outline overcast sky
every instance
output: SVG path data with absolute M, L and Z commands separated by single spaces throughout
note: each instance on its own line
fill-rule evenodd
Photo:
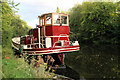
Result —
M 36 24 L 38 24 L 38 16 L 40 16 L 42 14 L 54 12 L 56 12 L 57 6 L 61 9 L 59 10 L 68 11 L 68 9 L 72 8 L 75 4 L 80 3 L 78 4 L 82 4 L 83 0 L 14 0 L 14 1 L 16 4 L 20 2 L 20 5 L 17 7 L 19 8 L 18 13 L 21 17 L 21 19 L 25 20 L 29 26 L 34 27 L 36 27 Z

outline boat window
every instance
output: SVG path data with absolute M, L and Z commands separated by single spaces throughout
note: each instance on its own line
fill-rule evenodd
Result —
M 60 16 L 55 14 L 53 16 L 53 24 L 60 24 Z
M 31 35 L 33 35 L 33 30 L 31 29 L 29 33 Z
M 44 24 L 44 17 L 41 17 L 40 20 L 40 26 L 43 26 Z
M 51 24 L 51 14 L 47 14 L 49 15 L 46 15 L 46 24 Z
M 42 26 L 42 19 L 40 19 L 40 26 Z
M 42 25 L 44 25 L 44 17 L 42 20 Z
M 63 24 L 67 24 L 67 16 L 61 16 L 61 23 Z

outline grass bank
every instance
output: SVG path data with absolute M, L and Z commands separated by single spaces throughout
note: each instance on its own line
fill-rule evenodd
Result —
M 9 49 L 6 48 L 6 49 L 7 50 L 3 49 L 2 64 L 2 73 L 1 71 L 2 75 L 2 78 L 37 78 L 35 77 L 40 78 L 52 78 L 54 76 L 54 72 L 53 74 L 49 74 L 49 72 L 45 72 L 44 75 L 39 75 L 39 72 L 37 76 L 35 74 L 36 69 L 34 67 L 33 69 L 33 64 L 30 64 L 30 65 L 26 62 L 25 61 L 23 57 L 21 58 L 16 58 L 16 56 L 15 56 L 13 51 Z M 5 53 L 6 52 L 8 53 Z

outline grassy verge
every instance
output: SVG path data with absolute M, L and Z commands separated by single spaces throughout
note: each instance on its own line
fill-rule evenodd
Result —
M 5 78 L 28 78 L 29 77 L 30 78 L 35 76 L 31 73 L 33 72 L 31 68 L 28 64 L 24 62 L 24 59 L 19 58 L 15 58 L 15 56 L 11 55 L 8 56 L 10 57 L 5 57 L 2 61 L 2 77 Z
M 1 64 L 2 66 L 2 45 L 0 45 L 0 80 L 2 77 L 2 73 L 1 75 L 2 68 Z
M 13 51 L 10 52 L 9 50 L 9 53 L 5 55 L 5 53 L 2 57 L 2 73 L 1 71 L 2 75 L 2 78 L 37 78 L 35 77 L 40 78 L 52 78 L 54 74 L 53 72 L 53 74 L 49 74 L 49 72 L 45 72 L 43 75 L 39 75 L 39 74 L 38 72 L 36 77 L 35 73 L 36 69 L 34 67 L 33 69 L 33 64 L 29 65 L 28 63 L 24 61 L 24 58 L 16 58 L 16 56 L 14 56 L 11 52 Z

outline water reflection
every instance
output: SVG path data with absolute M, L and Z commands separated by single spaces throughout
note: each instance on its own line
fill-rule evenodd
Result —
M 88 46 L 84 45 L 80 48 L 82 49 L 78 52 L 75 52 L 67 54 L 65 58 L 65 62 L 67 66 L 68 66 L 74 70 L 79 73 L 79 77 L 82 78 L 84 77 L 85 79 L 96 78 L 120 78 L 120 71 L 119 67 L 120 65 L 118 63 L 119 59 L 119 55 L 118 54 L 120 53 L 119 48 L 120 50 L 120 46 L 114 45 L 107 45 L 91 46 L 92 45 Z
M 65 66 L 67 67 L 62 69 L 58 69 L 54 72 L 57 74 L 62 75 L 69 78 L 79 80 L 80 78 L 79 77 L 79 73 L 74 70 L 71 68 L 67 66 Z M 69 80 L 69 79 L 68 78 L 68 80 Z

